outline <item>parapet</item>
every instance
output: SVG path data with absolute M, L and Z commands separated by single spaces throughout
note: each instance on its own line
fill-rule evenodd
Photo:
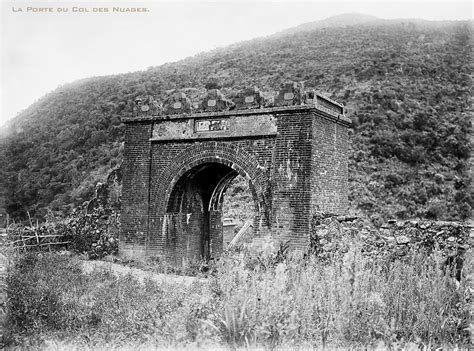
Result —
M 190 115 L 206 114 L 220 112 L 234 113 L 238 111 L 242 113 L 246 110 L 276 110 L 299 107 L 314 108 L 350 124 L 350 120 L 345 115 L 345 110 L 343 105 L 311 89 L 305 90 L 302 84 L 290 82 L 282 85 L 281 89 L 276 93 L 264 92 L 255 87 L 241 89 L 237 94 L 227 97 L 219 89 L 209 89 L 202 99 L 194 101 L 186 95 L 184 91 L 176 90 L 170 92 L 162 102 L 150 96 L 136 98 L 134 102 L 129 102 L 129 115 L 122 120 L 129 123 L 134 120 L 161 119 L 167 119 L 174 116 L 184 117 Z

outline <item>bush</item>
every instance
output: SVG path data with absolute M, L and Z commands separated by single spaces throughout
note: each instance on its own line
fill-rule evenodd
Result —
M 48 213 L 47 219 L 44 223 L 28 226 L 14 223 L 9 226 L 8 231 L 8 240 L 11 242 L 17 242 L 15 246 L 21 249 L 39 251 L 49 251 L 66 247 L 70 250 L 80 254 L 85 254 L 92 259 L 99 259 L 108 255 L 113 255 L 118 254 L 120 217 L 118 213 L 109 209 L 107 211 L 101 206 L 88 212 L 84 209 L 76 209 L 66 218 L 55 217 L 52 213 Z M 24 248 L 20 240 L 30 236 L 30 241 L 25 242 L 26 246 Z M 66 243 L 59 245 L 54 244 Z
M 83 211 L 76 211 L 69 217 L 64 233 L 65 237 L 71 241 L 69 248 L 74 251 L 81 254 L 87 254 L 90 259 L 99 259 L 108 255 L 114 255 L 118 253 L 118 246 L 120 219 L 118 213 L 108 213 L 101 207 L 94 209 L 90 214 Z

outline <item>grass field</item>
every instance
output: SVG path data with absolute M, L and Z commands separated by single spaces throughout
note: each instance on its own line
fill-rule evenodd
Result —
M 131 274 L 120 275 L 101 269 L 84 272 L 78 259 L 73 256 L 54 253 L 32 253 L 15 256 L 7 277 L 8 309 L 6 341 L 12 346 L 53 349 L 140 348 L 259 348 L 270 349 L 420 347 L 424 349 L 469 347 L 471 281 L 466 276 L 459 282 L 439 270 L 439 256 L 413 253 L 404 259 L 391 262 L 364 258 L 355 241 L 349 251 L 325 261 L 282 254 L 270 243 L 257 251 L 245 250 L 224 255 L 209 271 L 207 279 L 201 279 L 190 285 L 147 279 L 139 279 Z M 468 258 L 467 267 L 472 267 L 472 258 Z

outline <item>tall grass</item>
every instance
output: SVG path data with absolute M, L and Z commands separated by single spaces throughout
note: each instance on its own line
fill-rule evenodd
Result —
M 451 347 L 468 345 L 469 302 L 470 294 L 467 279 L 458 281 L 440 271 L 437 256 L 413 252 L 404 260 L 378 261 L 365 258 L 355 243 L 347 253 L 323 262 L 313 257 L 282 256 L 274 251 L 257 252 L 247 251 L 225 256 L 218 262 L 217 273 L 208 279 L 208 283 L 185 287 L 148 281 L 141 285 L 132 275 L 117 277 L 105 270 L 84 274 L 74 259 L 53 254 L 30 254 L 17 257 L 8 275 L 8 308 L 11 343 L 25 343 L 34 339 L 41 340 L 54 339 L 90 347 L 105 345 L 189 346 L 202 347 L 214 346 L 283 348 L 294 347 L 318 348 L 327 347 L 364 347 L 382 344 L 388 346 L 412 344 L 427 347 Z
M 79 261 L 73 258 L 49 253 L 30 253 L 16 257 L 7 277 L 7 306 L 8 310 L 7 331 L 7 342 L 14 344 L 28 342 L 38 337 L 43 338 L 47 335 L 69 339 L 92 346 L 96 344 L 111 343 L 119 345 L 131 341 L 141 343 L 151 341 L 165 344 L 173 344 L 190 338 L 187 333 L 184 316 L 190 315 L 188 311 L 199 297 L 204 294 L 199 286 L 192 286 L 192 294 L 184 287 L 168 284 L 158 284 L 152 281 L 145 281 L 143 285 L 131 275 L 117 276 L 106 270 L 96 270 L 88 274 L 82 272 Z
M 241 340 L 245 334 L 245 339 L 264 345 L 304 345 L 312 347 L 332 346 L 336 347 L 363 346 L 380 343 L 412 342 L 425 345 L 457 345 L 468 343 L 469 300 L 467 295 L 469 291 L 465 281 L 459 283 L 441 271 L 434 256 L 412 253 L 410 257 L 402 261 L 384 262 L 371 261 L 363 257 L 356 246 L 341 258 L 325 264 L 314 258 L 303 261 L 298 258 L 288 259 L 272 267 L 248 269 L 243 264 L 244 260 L 237 261 L 229 260 L 219 270 L 219 281 L 223 296 L 223 311 L 218 321 L 224 335 L 233 334 L 232 338 L 226 336 L 226 340 Z M 238 320 L 240 329 L 230 328 L 227 320 Z M 228 317 L 229 311 L 233 311 L 234 316 Z

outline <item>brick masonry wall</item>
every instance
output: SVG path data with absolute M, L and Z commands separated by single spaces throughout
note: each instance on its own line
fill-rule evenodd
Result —
M 317 212 L 343 213 L 347 206 L 347 147 L 348 140 L 347 125 L 321 111 L 290 108 L 286 110 L 269 111 L 278 131 L 260 135 L 227 135 L 221 130 L 214 139 L 211 132 L 207 138 L 195 137 L 191 132 L 182 137 L 166 138 L 166 131 L 160 139 L 153 139 L 153 126 L 161 121 L 152 119 L 128 123 L 125 139 L 121 247 L 122 254 L 137 255 L 158 255 L 177 263 L 207 254 L 216 258 L 222 250 L 222 233 L 221 208 L 201 212 L 191 209 L 192 213 L 169 213 L 168 203 L 175 186 L 201 187 L 196 193 L 196 198 L 204 199 L 213 189 L 203 189 L 207 186 L 215 188 L 219 179 L 211 179 L 208 184 L 201 179 L 199 184 L 188 181 L 193 171 L 206 164 L 221 164 L 216 169 L 222 178 L 236 172 L 249 180 L 257 211 L 253 229 L 256 242 L 268 234 L 280 241 L 289 242 L 291 248 L 302 248 L 309 243 L 312 215 Z M 249 124 L 255 115 L 256 111 L 249 111 Z M 218 118 L 233 117 L 227 112 Z M 183 120 L 177 120 L 181 125 Z
M 136 123 L 127 125 L 125 135 L 125 140 L 123 168 L 123 177 L 121 221 L 120 250 L 122 254 L 126 254 L 132 256 L 143 256 L 146 252 L 146 244 L 148 233 L 148 207 L 149 185 L 150 163 L 150 154 L 151 144 L 149 140 L 151 136 L 152 126 L 150 123 Z
M 311 168 L 312 138 L 311 124 L 313 116 L 305 112 L 304 114 L 283 114 L 278 116 L 278 133 L 274 153 L 272 177 L 271 181 L 273 193 L 272 231 L 273 237 L 284 242 L 288 241 L 291 247 L 300 247 L 306 245 L 308 241 L 310 225 L 309 217 L 310 211 L 311 184 Z
M 182 265 L 193 260 L 200 259 L 207 241 L 210 239 L 200 234 L 207 228 L 203 228 L 204 220 L 204 214 L 201 212 L 195 212 L 190 215 L 183 213 L 174 213 L 164 215 L 164 220 L 166 224 L 165 229 L 162 234 L 167 245 L 163 247 L 163 251 L 158 255 L 165 258 L 167 262 L 178 265 Z
M 312 125 L 313 138 L 312 142 L 311 179 L 311 201 L 312 215 L 318 212 L 324 212 L 338 214 L 344 214 L 348 207 L 348 150 L 349 137 L 347 128 L 328 119 L 322 114 L 317 113 Z

